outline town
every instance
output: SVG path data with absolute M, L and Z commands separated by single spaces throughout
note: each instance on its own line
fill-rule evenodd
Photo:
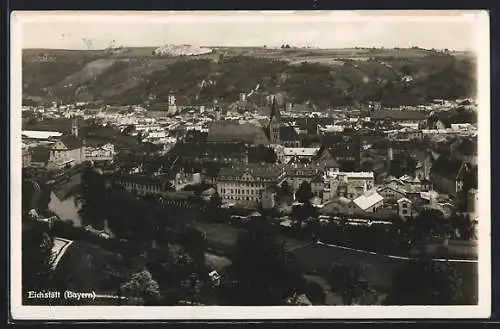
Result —
M 476 238 L 477 168 L 477 124 L 473 119 L 476 108 L 472 100 L 465 99 L 452 102 L 436 100 L 432 104 L 413 108 L 382 109 L 380 104 L 370 104 L 364 109 L 346 111 L 341 109 L 325 112 L 291 111 L 291 104 L 284 104 L 275 97 L 269 97 L 268 116 L 244 110 L 246 96 L 242 94 L 236 108 L 175 107 L 175 96 L 171 96 L 168 103 L 149 111 L 138 106 L 92 109 L 81 103 L 59 106 L 22 108 L 27 117 L 37 117 L 35 126 L 53 123 L 64 123 L 59 131 L 23 130 L 23 166 L 25 181 L 31 181 L 40 190 L 49 189 L 48 215 L 30 214 L 40 221 L 49 220 L 69 221 L 100 239 L 110 239 L 118 235 L 108 226 L 86 224 L 78 210 L 79 187 L 88 168 L 101 177 L 109 189 L 118 185 L 138 199 L 151 198 L 180 216 L 173 227 L 180 231 L 184 225 L 198 224 L 204 235 L 218 235 L 215 231 L 223 224 L 241 228 L 249 221 L 264 214 L 285 236 L 304 241 L 310 239 L 357 248 L 411 255 L 411 236 L 401 233 L 405 224 L 411 225 L 424 214 L 431 217 L 425 239 L 429 251 L 441 257 L 445 254 L 471 258 L 477 257 L 475 248 L 464 247 L 459 241 L 473 242 Z M 373 230 L 372 238 L 355 239 L 351 236 L 332 233 L 341 228 L 354 231 Z M 380 231 L 394 230 L 397 225 L 399 234 L 397 241 L 388 241 Z M 207 210 L 215 203 L 219 210 L 215 219 Z M 124 232 L 119 228 L 121 237 L 133 238 Z M 137 225 L 146 220 L 139 215 Z M 198 212 L 186 212 L 192 208 L 197 208 Z

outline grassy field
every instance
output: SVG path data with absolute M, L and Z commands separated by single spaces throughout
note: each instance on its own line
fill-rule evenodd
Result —
M 219 223 L 214 223 L 198 221 L 197 220 L 196 225 L 206 233 L 206 237 L 209 242 L 213 242 L 227 246 L 234 246 L 237 240 L 239 232 L 243 232 L 244 230 L 233 227 L 227 224 Z

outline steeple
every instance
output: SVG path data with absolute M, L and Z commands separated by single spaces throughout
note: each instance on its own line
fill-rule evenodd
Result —
M 280 130 L 281 120 L 280 111 L 277 105 L 276 101 L 276 97 L 273 97 L 271 108 L 271 111 L 269 127 L 270 142 L 273 144 L 280 144 Z
M 280 111 L 277 105 L 276 97 L 274 95 L 273 98 L 271 106 L 270 120 L 273 121 L 273 119 L 277 120 L 278 122 L 281 121 Z

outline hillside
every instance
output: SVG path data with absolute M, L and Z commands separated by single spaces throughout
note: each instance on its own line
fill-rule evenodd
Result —
M 462 53 L 447 54 L 421 49 L 285 49 L 213 47 L 213 52 L 190 56 L 184 55 L 155 54 L 155 48 L 125 48 L 117 50 L 89 51 L 29 49 L 23 51 L 23 95 L 25 99 L 50 101 L 56 99 L 64 101 L 92 101 L 116 104 L 142 104 L 152 95 L 165 101 L 169 93 L 175 94 L 179 104 L 209 104 L 214 98 L 224 102 L 235 102 L 241 92 L 249 94 L 255 89 L 249 100 L 257 104 L 261 104 L 268 93 L 282 93 L 286 100 L 296 103 L 311 102 L 321 106 L 337 105 L 379 100 L 388 105 L 413 104 L 436 98 L 449 99 L 475 96 L 475 58 Z

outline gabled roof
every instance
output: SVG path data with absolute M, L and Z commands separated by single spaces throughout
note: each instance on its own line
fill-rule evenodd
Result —
M 360 208 L 360 209 L 365 210 L 383 200 L 384 199 L 381 195 L 376 192 L 371 193 L 373 194 L 367 195 L 362 195 L 352 201 Z
M 72 135 L 65 135 L 59 140 L 70 150 L 72 150 L 83 147 L 82 146 L 82 140 Z

